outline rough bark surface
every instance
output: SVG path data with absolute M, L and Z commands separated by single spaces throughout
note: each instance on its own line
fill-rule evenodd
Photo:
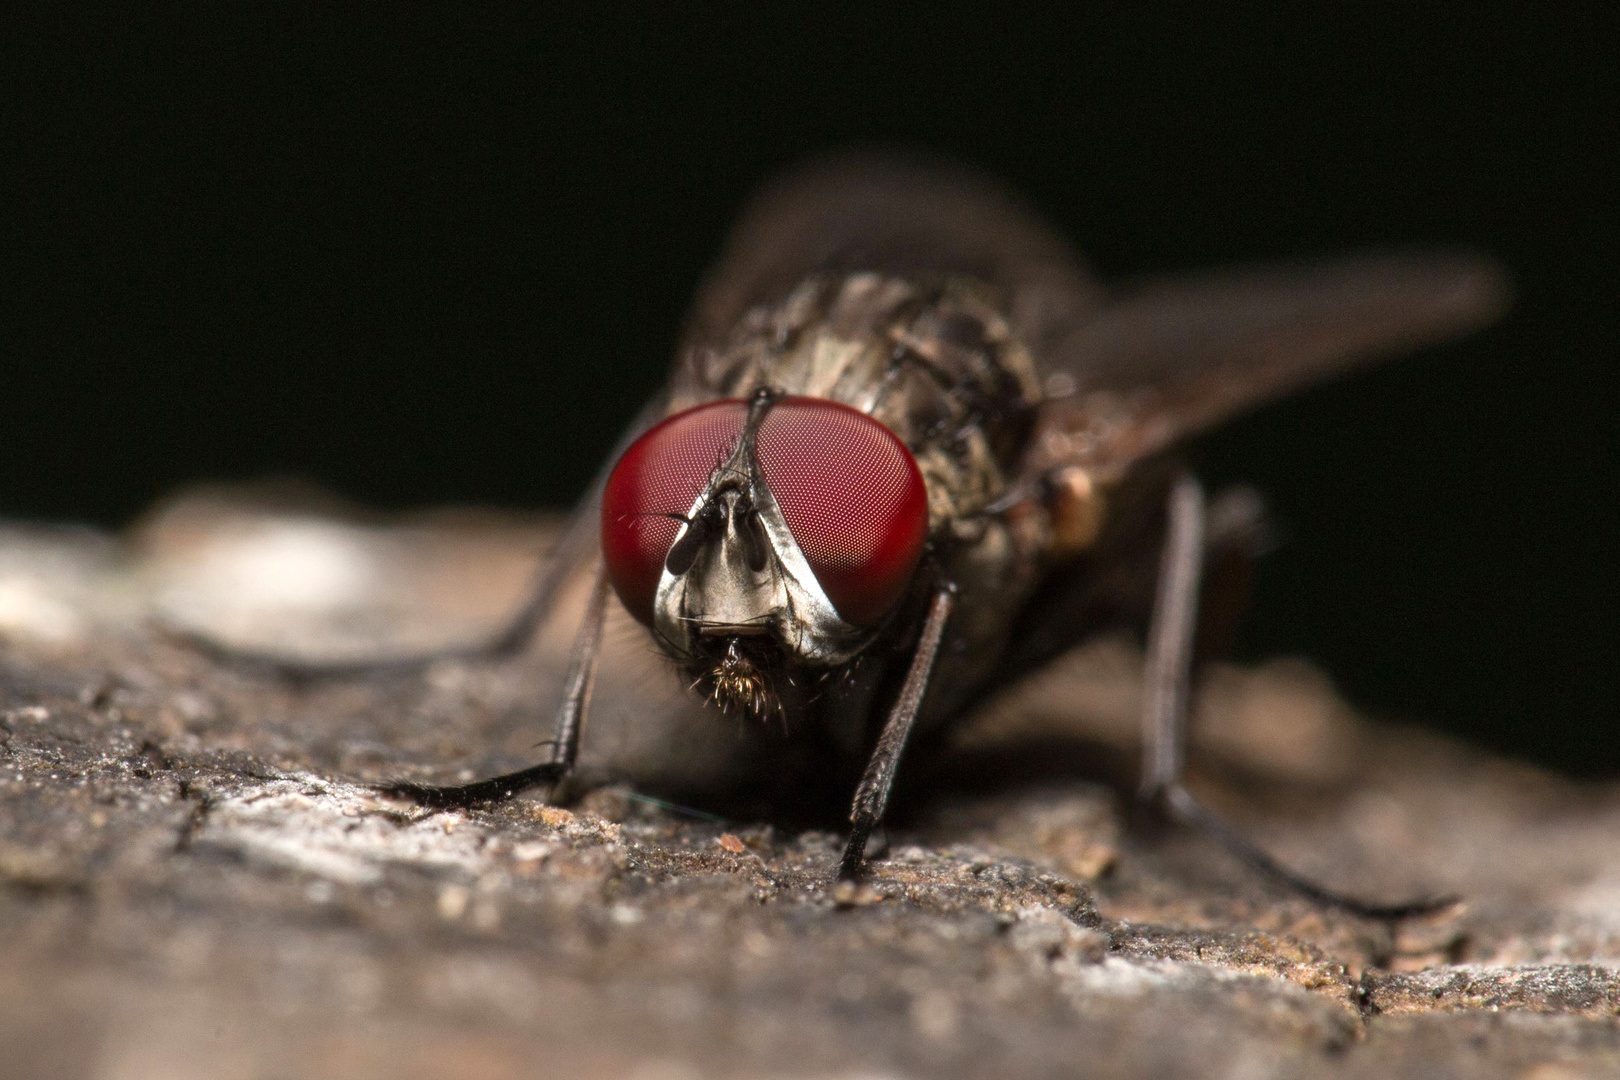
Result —
M 64 529 L 0 528 L 0 1074 L 33 1077 L 851 1077 L 1512 1077 L 1533 1080 L 1620 1075 L 1620 787 L 1578 784 L 1423 733 L 1372 724 L 1349 713 L 1320 675 L 1299 662 L 1214 670 L 1201 692 L 1197 789 L 1291 866 L 1375 899 L 1443 891 L 1463 901 L 1441 914 L 1391 927 L 1316 908 L 1255 878 L 1199 836 L 1143 829 L 1123 815 L 1139 659 L 1125 642 L 1096 642 L 989 704 L 962 729 L 951 767 L 913 786 L 861 905 L 838 909 L 828 893 L 840 837 L 778 820 L 718 820 L 645 797 L 695 743 L 723 747 L 735 729 L 666 729 L 607 685 L 587 737 L 587 777 L 618 779 L 559 809 L 529 796 L 483 813 L 432 813 L 379 798 L 368 781 L 457 776 L 524 763 L 547 730 L 562 647 L 553 633 L 508 663 L 441 662 L 416 675 L 298 684 L 203 656 L 153 628 L 152 617 L 234 641 L 331 657 L 465 639 L 500 621 L 536 567 L 547 523 L 453 514 L 376 525 L 214 496 L 163 507 L 128 539 Z M 630 685 L 674 680 L 654 665 Z M 693 774 L 725 775 L 694 757 Z

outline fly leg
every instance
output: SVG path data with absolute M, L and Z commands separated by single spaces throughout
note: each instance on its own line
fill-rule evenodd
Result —
M 158 634 L 213 661 L 262 672 L 295 683 L 410 674 L 442 660 L 499 660 L 518 654 L 536 634 L 571 579 L 574 570 L 596 542 L 595 518 L 589 500 L 576 512 L 529 591 L 522 607 L 503 625 L 481 640 L 411 653 L 330 660 L 296 658 L 256 649 L 234 647 L 204 633 L 157 622 L 152 625 Z
M 855 794 L 851 814 L 852 830 L 837 873 L 839 882 L 852 882 L 859 879 L 865 867 L 864 853 L 871 833 L 881 820 L 887 806 L 898 766 L 925 693 L 943 638 L 944 629 L 955 602 L 956 587 L 946 582 L 934 595 L 918 644 L 899 695 L 890 712 Z
M 156 632 L 215 661 L 256 669 L 293 682 L 409 674 L 442 660 L 500 660 L 517 654 L 535 637 L 583 561 L 596 557 L 599 550 L 599 516 L 601 497 L 612 466 L 634 440 L 666 414 L 666 404 L 661 394 L 646 405 L 622 436 L 572 514 L 534 582 L 522 607 L 502 626 L 480 640 L 407 654 L 327 661 L 295 658 L 259 650 L 235 648 L 205 634 L 157 623 Z
M 1144 763 L 1139 798 L 1172 820 L 1202 830 L 1250 868 L 1321 905 L 1380 920 L 1395 920 L 1441 909 L 1455 902 L 1450 898 L 1424 899 L 1390 905 L 1372 904 L 1325 888 L 1285 867 L 1194 798 L 1183 785 L 1190 683 L 1197 645 L 1199 601 L 1209 522 L 1202 488 L 1194 478 L 1185 475 L 1173 485 L 1168 506 L 1168 526 L 1148 644 L 1143 717 Z
M 600 652 L 609 586 L 604 569 L 599 567 L 573 648 L 564 697 L 557 719 L 550 761 L 499 776 L 462 785 L 444 786 L 401 783 L 382 788 L 385 794 L 405 798 L 435 809 L 457 809 L 502 801 L 534 786 L 558 784 L 568 776 L 576 761 L 584 721 L 593 688 L 597 661 Z

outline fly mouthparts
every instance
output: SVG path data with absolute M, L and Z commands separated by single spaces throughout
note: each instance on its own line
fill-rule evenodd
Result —
M 698 630 L 700 636 L 709 637 L 724 637 L 765 636 L 769 631 L 768 626 L 761 624 L 704 624 Z

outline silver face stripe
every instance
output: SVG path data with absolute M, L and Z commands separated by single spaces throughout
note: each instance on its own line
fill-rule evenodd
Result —
M 705 508 L 716 504 L 726 509 L 726 530 L 710 540 L 689 569 L 676 576 L 665 564 L 655 596 L 654 624 L 659 633 L 690 656 L 696 653 L 696 641 L 708 633 L 724 633 L 744 627 L 772 633 L 792 655 L 803 661 L 831 666 L 851 659 L 871 638 L 872 632 L 843 621 L 814 575 L 759 467 L 746 429 L 727 459 L 712 472 L 702 493 L 695 499 L 673 543 L 681 542 Z M 745 493 L 762 525 L 769 551 L 763 570 L 749 569 L 732 510 Z M 745 490 L 738 490 L 737 477 L 747 477 Z
M 782 573 L 790 604 L 789 609 L 781 613 L 781 621 L 789 625 L 798 640 L 790 641 L 787 634 L 788 626 L 783 627 L 783 638 L 801 658 L 831 664 L 840 663 L 852 657 L 868 641 L 869 633 L 844 621 L 826 595 L 786 522 L 773 493 L 756 467 L 752 487 L 754 504 L 770 545 L 773 565 Z

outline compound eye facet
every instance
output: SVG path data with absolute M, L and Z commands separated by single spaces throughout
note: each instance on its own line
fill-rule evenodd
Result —
M 846 622 L 863 627 L 877 622 L 899 601 L 909 584 L 927 536 L 928 510 L 926 487 L 911 452 L 894 434 L 867 414 L 827 399 L 790 396 L 774 405 L 757 431 L 756 449 L 763 476 L 822 590 Z
M 641 435 L 625 452 L 612 471 L 603 494 L 601 526 L 603 556 L 610 581 L 631 615 L 651 625 L 656 591 L 669 552 L 683 521 L 714 471 L 735 446 L 747 416 L 747 404 L 733 399 L 704 404 L 671 416 Z

